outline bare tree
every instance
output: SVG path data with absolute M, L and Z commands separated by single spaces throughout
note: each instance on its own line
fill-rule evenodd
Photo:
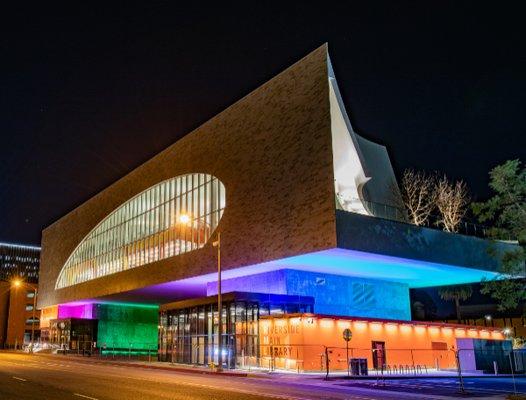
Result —
M 444 176 L 436 182 L 436 203 L 439 213 L 439 217 L 437 224 L 441 225 L 445 231 L 452 232 L 457 232 L 458 228 L 467 210 L 470 198 L 466 185 L 463 181 L 451 182 Z
M 400 195 L 394 198 L 400 199 L 398 205 L 403 206 L 407 211 L 408 220 L 415 225 L 425 225 L 428 221 L 429 217 L 435 208 L 435 198 L 436 194 L 435 185 L 435 179 L 433 175 L 429 175 L 423 172 L 410 169 L 406 169 L 403 174 L 400 184 Z
M 473 292 L 471 285 L 463 285 L 459 286 L 454 286 L 446 287 L 439 289 L 439 294 L 440 298 L 446 301 L 455 301 L 455 306 L 457 321 L 460 325 L 461 321 L 460 301 L 466 301 L 472 296 Z

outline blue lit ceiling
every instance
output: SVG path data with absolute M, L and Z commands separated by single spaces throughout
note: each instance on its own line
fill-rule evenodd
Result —
M 411 288 L 478 282 L 483 278 L 493 279 L 497 273 L 475 268 L 469 268 L 451 265 L 427 262 L 344 249 L 335 248 L 328 250 L 306 254 L 228 270 L 222 272 L 222 279 L 234 278 L 282 269 L 290 269 L 383 280 L 405 283 Z M 206 284 L 217 280 L 216 272 L 182 280 L 163 283 L 105 297 L 104 299 L 114 301 L 127 301 L 159 304 L 177 300 L 206 296 Z M 243 292 L 243 287 L 238 289 Z
M 338 248 L 281 259 L 222 272 L 222 278 L 225 279 L 281 269 L 291 269 L 351 276 L 400 282 L 408 284 L 410 288 L 479 282 L 483 278 L 489 279 L 495 277 L 497 273 L 474 268 L 468 268 L 443 264 L 420 261 Z M 215 273 L 202 276 L 186 279 L 187 283 L 203 283 L 217 280 Z

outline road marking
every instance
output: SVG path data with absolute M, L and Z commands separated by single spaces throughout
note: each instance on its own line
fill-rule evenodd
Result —
M 77 393 L 74 393 L 74 395 L 80 397 L 92 400 L 98 400 L 98 399 L 93 397 Z
M 22 381 L 26 382 L 27 381 L 26 379 L 14 376 L 12 378 L 16 380 Z

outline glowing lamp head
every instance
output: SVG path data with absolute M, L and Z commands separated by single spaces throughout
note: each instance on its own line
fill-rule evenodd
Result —
M 488 314 L 489 315 L 485 315 L 485 319 L 489 321 L 492 319 L 492 316 Z
M 14 279 L 12 283 L 14 287 L 20 287 L 22 283 L 20 279 Z
M 179 221 L 181 224 L 185 224 L 185 225 L 189 223 L 190 221 L 190 217 L 186 214 L 181 214 L 179 217 Z

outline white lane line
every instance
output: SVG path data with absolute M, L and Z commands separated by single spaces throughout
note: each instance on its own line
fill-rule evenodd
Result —
M 77 393 L 73 393 L 75 397 L 76 396 L 92 400 L 98 400 L 98 399 L 93 397 Z
M 27 381 L 26 379 L 14 376 L 12 378 L 16 380 L 17 380 L 25 382 Z
M 254 392 L 253 390 L 246 390 L 237 388 L 233 388 L 225 389 L 225 387 L 206 384 L 202 384 L 190 382 L 183 382 L 177 381 L 177 384 L 183 386 L 197 387 L 215 390 L 219 390 L 244 394 L 257 395 L 264 397 L 271 398 L 281 399 L 286 400 L 311 400 L 311 398 L 301 397 L 296 396 L 292 395 L 284 395 Z M 151 382 L 160 382 L 154 379 L 143 378 L 131 376 L 119 376 L 122 378 Z M 168 383 L 167 381 L 162 383 Z

